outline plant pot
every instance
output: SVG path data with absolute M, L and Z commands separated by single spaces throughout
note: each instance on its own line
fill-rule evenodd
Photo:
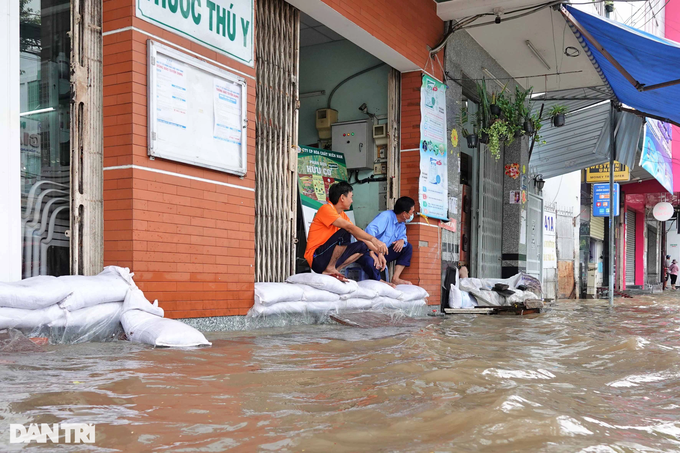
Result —
M 605 9 L 607 13 L 612 13 L 614 10 L 614 5 L 612 4 L 605 4 Z
M 561 127 L 565 125 L 565 114 L 561 113 L 556 115 L 553 118 L 553 125 L 556 127 Z
M 521 129 L 516 131 L 515 131 L 513 135 L 516 138 L 522 137 L 523 133 Z
M 534 125 L 532 121 L 525 121 L 523 124 L 523 128 L 525 132 L 526 135 L 531 136 L 534 134 Z
M 477 148 L 478 144 L 478 135 L 476 134 L 471 134 L 466 137 L 467 141 L 468 148 Z
M 483 144 L 488 144 L 489 142 L 489 135 L 486 133 L 482 132 L 479 137 L 479 142 Z
M 490 107 L 490 113 L 495 116 L 497 117 L 501 115 L 501 110 L 499 106 L 495 104 L 490 104 L 489 109 Z

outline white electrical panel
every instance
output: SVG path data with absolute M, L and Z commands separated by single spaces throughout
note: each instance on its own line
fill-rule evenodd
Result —
M 340 152 L 344 154 L 346 163 L 348 169 L 372 169 L 375 158 L 375 153 L 373 137 L 373 125 L 372 121 L 367 119 L 358 121 L 342 122 L 332 124 L 332 150 L 336 152 Z

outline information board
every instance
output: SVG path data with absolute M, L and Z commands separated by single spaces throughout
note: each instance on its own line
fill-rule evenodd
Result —
M 609 191 L 609 184 L 593 184 L 593 217 L 609 217 L 610 213 L 610 209 L 612 205 L 615 207 L 614 216 L 619 216 L 619 183 L 614 183 L 614 199 L 612 203 Z
M 608 182 L 610 178 L 609 162 L 597 165 L 586 168 L 586 183 L 599 183 Z M 614 181 L 617 182 L 630 181 L 630 172 L 627 166 L 615 160 L 614 165 Z
M 148 67 L 148 154 L 153 158 L 158 157 L 235 174 L 241 176 L 246 174 L 247 166 L 246 152 L 247 148 L 246 87 L 245 80 L 219 68 L 155 42 L 148 41 L 149 62 Z
M 344 153 L 308 147 L 300 147 L 298 154 L 298 184 L 306 235 L 308 234 L 309 228 L 316 213 L 323 204 L 328 203 L 328 188 L 337 181 L 347 181 L 348 175 Z M 354 215 L 351 209 L 345 212 L 354 224 Z

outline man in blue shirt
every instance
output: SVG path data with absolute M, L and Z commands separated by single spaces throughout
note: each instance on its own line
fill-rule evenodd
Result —
M 414 218 L 415 202 L 411 197 L 401 197 L 396 202 L 393 210 L 385 211 L 381 213 L 366 227 L 365 231 L 388 246 L 388 255 L 378 257 L 382 262 L 380 266 L 383 270 L 388 262 L 396 261 L 395 270 L 391 280 L 391 284 L 412 284 L 405 280 L 401 279 L 401 274 L 405 267 L 411 266 L 412 246 L 408 242 L 406 234 L 406 224 Z M 372 257 L 367 254 L 359 259 L 366 261 L 362 266 L 363 269 L 371 269 L 372 273 L 369 278 L 380 281 L 380 269 L 376 268 Z

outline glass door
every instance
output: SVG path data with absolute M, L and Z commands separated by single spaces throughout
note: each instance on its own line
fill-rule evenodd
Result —
M 22 264 L 24 278 L 39 275 L 63 275 L 69 273 L 70 261 L 69 255 L 70 247 L 69 235 L 70 221 L 69 205 L 70 195 L 70 52 L 70 0 L 12 0 L 20 3 L 20 121 Z

